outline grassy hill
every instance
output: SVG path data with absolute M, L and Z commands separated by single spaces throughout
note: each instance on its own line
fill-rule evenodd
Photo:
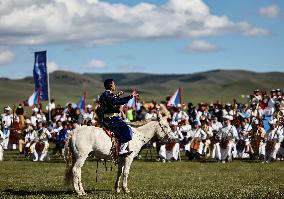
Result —
M 88 103 L 91 103 L 93 98 L 96 98 L 103 90 L 103 80 L 107 78 L 114 78 L 118 85 L 118 89 L 128 92 L 132 89 L 137 89 L 141 94 L 142 100 L 164 100 L 168 95 L 172 95 L 179 86 L 183 89 L 183 101 L 196 103 L 202 101 L 210 102 L 219 99 L 225 101 L 231 101 L 234 97 L 238 98 L 242 94 L 249 94 L 255 88 L 268 90 L 272 88 L 284 88 L 284 73 L 279 72 L 261 73 L 257 73 L 248 71 L 236 70 L 215 70 L 211 71 L 191 74 L 166 74 L 162 75 L 142 73 L 122 73 L 100 74 L 90 74 L 92 73 L 81 74 L 64 71 L 55 71 L 50 76 L 51 94 L 52 98 L 55 98 L 57 103 L 64 104 L 69 101 L 78 102 L 85 89 L 87 92 Z M 10 104 L 17 103 L 25 99 L 33 93 L 33 77 L 27 77 L 19 80 L 13 80 L 6 78 L 0 78 L 0 107 L 2 108 L 4 104 Z

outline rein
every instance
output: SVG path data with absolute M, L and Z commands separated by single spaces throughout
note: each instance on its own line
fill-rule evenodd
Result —
M 160 122 L 161 120 L 159 116 L 157 114 L 157 120 L 161 129 L 162 129 L 162 132 L 166 133 L 164 134 L 168 136 L 168 134 L 165 130 L 164 127 Z

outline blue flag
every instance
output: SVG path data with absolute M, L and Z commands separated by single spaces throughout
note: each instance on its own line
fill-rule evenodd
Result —
M 40 95 L 40 100 L 48 100 L 48 83 L 47 74 L 46 55 L 46 51 L 43 51 L 39 52 L 35 52 L 35 60 L 33 74 L 34 75 L 35 91 L 39 91 Z
M 85 113 L 86 103 L 86 91 L 85 91 L 83 96 L 82 96 L 80 100 L 77 104 L 77 107 L 80 108 L 81 112 L 84 113 Z

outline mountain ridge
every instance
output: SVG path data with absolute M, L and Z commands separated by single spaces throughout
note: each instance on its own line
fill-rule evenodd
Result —
M 255 88 L 268 90 L 274 88 L 284 88 L 284 72 L 275 72 L 259 73 L 251 71 L 241 70 L 223 70 L 220 69 L 189 74 L 163 74 L 141 73 L 78 73 L 66 71 L 56 71 L 50 74 L 51 98 L 55 98 L 57 102 L 63 104 L 69 101 L 76 102 L 82 95 L 85 89 L 88 94 L 88 102 L 92 104 L 92 99 L 97 97 L 103 90 L 103 80 L 110 77 L 116 81 L 119 89 L 127 93 L 136 88 L 141 94 L 142 99 L 148 101 L 152 99 L 157 100 L 165 100 L 166 97 L 173 94 L 177 88 L 181 87 L 183 91 L 183 98 L 185 102 L 213 101 L 219 99 L 224 101 L 228 101 L 235 97 L 238 97 L 242 94 L 249 94 Z M 34 89 L 33 81 L 33 77 L 29 76 L 24 78 L 15 80 L 7 78 L 0 78 L 0 104 L 6 104 L 17 103 L 29 97 L 32 93 Z

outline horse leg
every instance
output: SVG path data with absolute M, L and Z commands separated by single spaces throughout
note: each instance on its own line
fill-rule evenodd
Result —
M 120 155 L 118 158 L 118 166 L 117 175 L 116 179 L 115 186 L 114 188 L 116 193 L 120 193 L 120 187 L 119 187 L 121 175 L 122 173 L 122 171 L 124 167 L 125 158 L 122 158 Z
M 127 181 L 129 173 L 130 168 L 133 161 L 133 157 L 134 158 L 132 154 L 130 155 L 127 157 L 126 156 L 124 165 L 123 174 L 123 183 L 122 187 L 124 192 L 127 193 L 131 192 L 130 191 L 127 186 Z
M 87 157 L 87 155 L 83 155 L 85 156 L 80 156 L 77 160 L 72 170 L 73 170 L 73 181 L 75 190 L 78 195 L 86 195 L 86 194 L 83 188 L 81 180 L 81 168 L 84 164 L 85 161 Z

